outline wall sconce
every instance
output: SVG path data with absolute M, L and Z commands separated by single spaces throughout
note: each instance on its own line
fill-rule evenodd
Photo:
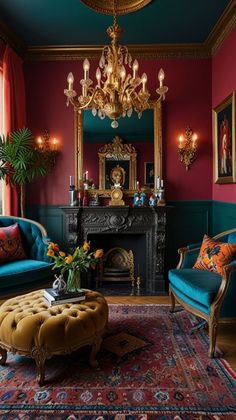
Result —
M 59 153 L 58 148 L 58 139 L 56 138 L 52 138 L 51 140 L 49 132 L 45 130 L 43 135 L 38 137 L 37 137 L 36 141 L 37 147 L 42 154 L 43 155 L 43 159 L 47 160 L 47 162 L 48 166 L 53 167 L 55 164 Z
M 39 149 L 44 152 L 49 151 L 57 151 L 58 147 L 58 140 L 55 138 L 51 139 L 48 131 L 46 130 L 45 130 L 43 135 L 38 137 L 36 142 Z
M 192 164 L 196 157 L 197 147 L 197 136 L 195 132 L 194 134 L 192 130 L 189 126 L 187 128 L 184 135 L 181 134 L 180 138 L 179 136 L 179 141 L 178 150 L 181 162 L 185 165 L 186 169 L 187 170 L 188 170 L 191 164 Z

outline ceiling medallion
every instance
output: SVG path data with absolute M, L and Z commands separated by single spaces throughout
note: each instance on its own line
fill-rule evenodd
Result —
M 117 6 L 116 11 L 117 15 L 124 15 L 139 10 L 144 7 L 152 1 L 153 0 L 119 0 L 119 4 L 117 4 Z M 113 0 L 108 1 L 104 2 L 104 0 L 81 0 L 82 4 L 83 3 L 90 8 L 98 12 L 109 15 L 113 15 Z

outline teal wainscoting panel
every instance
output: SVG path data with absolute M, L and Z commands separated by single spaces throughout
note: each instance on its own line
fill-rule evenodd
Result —
M 229 229 L 236 228 L 236 204 L 232 203 L 213 201 L 212 204 L 212 229 L 213 235 L 215 235 L 219 233 Z
M 167 231 L 166 256 L 166 268 L 167 272 L 171 268 L 176 267 L 179 260 L 178 248 L 183 247 L 189 244 L 201 242 L 205 233 L 211 235 L 211 201 L 175 201 L 173 202 L 168 202 L 168 205 L 172 206 L 168 214 Z
M 53 242 L 58 243 L 63 250 L 65 246 L 64 234 L 63 236 L 64 228 L 64 215 L 62 211 L 59 206 L 49 205 L 26 205 L 26 214 L 28 218 L 32 219 L 37 221 L 43 225 L 47 231 L 48 235 Z

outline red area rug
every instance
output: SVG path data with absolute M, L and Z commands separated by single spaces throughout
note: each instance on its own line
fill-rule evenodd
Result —
M 0 420 L 43 420 L 47 419 L 62 420 L 156 420 L 175 420 L 236 419 L 236 376 L 224 360 L 207 358 L 208 339 L 205 331 L 198 331 L 191 335 L 190 330 L 199 321 L 183 310 L 170 315 L 169 306 L 159 305 L 109 305 L 109 328 L 99 358 L 100 365 L 96 369 L 88 367 L 88 349 L 63 357 L 55 357 L 48 361 L 46 367 L 46 384 L 40 388 L 36 382 L 35 365 L 31 359 L 9 354 L 7 366 L 0 367 Z

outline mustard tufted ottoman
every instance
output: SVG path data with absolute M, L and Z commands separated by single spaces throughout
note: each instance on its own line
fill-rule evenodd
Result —
M 56 354 L 68 354 L 75 350 L 87 345 L 91 345 L 90 360 L 90 366 L 97 366 L 96 355 L 100 348 L 102 340 L 102 334 L 106 326 L 108 319 L 108 306 L 104 297 L 99 293 L 88 290 L 85 290 L 86 296 L 86 300 L 81 303 L 69 303 L 49 307 L 47 302 L 43 296 L 43 289 L 7 300 L 0 308 L 0 364 L 5 364 L 7 357 L 7 351 L 33 357 L 36 363 L 39 384 L 42 385 L 44 381 L 45 371 L 45 360 Z

